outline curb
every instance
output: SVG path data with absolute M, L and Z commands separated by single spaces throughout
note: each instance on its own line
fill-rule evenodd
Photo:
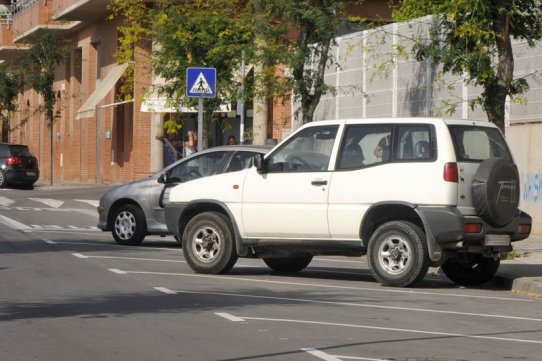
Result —
M 494 276 L 493 282 L 496 286 L 505 288 L 511 291 L 516 293 L 525 294 L 536 297 L 542 297 L 542 277 L 516 277 L 512 275 L 501 275 L 503 274 Z

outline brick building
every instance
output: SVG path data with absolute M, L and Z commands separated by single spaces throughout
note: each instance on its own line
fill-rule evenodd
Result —
M 145 95 L 153 82 L 149 61 L 150 44 L 138 44 L 136 48 L 134 96 L 133 101 L 117 102 L 118 85 L 125 67 L 116 63 L 114 54 L 117 47 L 119 19 L 109 19 L 108 0 L 21 0 L 14 2 L 0 0 L 2 12 L 0 30 L 0 66 L 8 66 L 17 61 L 28 49 L 27 41 L 47 29 L 55 31 L 70 42 L 69 56 L 65 62 L 57 68 L 54 89 L 57 95 L 56 118 L 51 135 L 49 125 L 43 112 L 38 111 L 42 101 L 37 93 L 26 87 L 17 97 L 18 110 L 11 120 L 10 142 L 28 144 L 39 159 L 42 180 L 51 180 L 51 142 L 53 147 L 53 181 L 107 184 L 120 183 L 150 175 L 164 166 L 163 145 L 159 138 L 163 136 L 164 109 L 157 111 L 142 105 Z M 268 137 L 279 141 L 297 126 L 292 122 L 292 101 L 269 103 L 268 122 Z M 389 18 L 391 12 L 387 0 L 366 0 L 361 7 L 348 7 L 349 13 L 363 14 L 367 17 Z M 223 144 L 223 138 L 229 135 L 210 130 L 208 146 Z M 238 117 L 231 113 L 224 113 L 224 117 L 231 117 L 232 132 L 239 131 Z M 247 122 L 250 127 L 250 108 L 247 112 Z

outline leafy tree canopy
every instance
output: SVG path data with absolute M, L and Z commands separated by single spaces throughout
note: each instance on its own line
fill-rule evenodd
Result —
M 504 107 L 507 96 L 516 97 L 529 89 L 525 79 L 513 79 L 514 61 L 511 42 L 512 38 L 524 40 L 531 46 L 542 37 L 542 14 L 540 0 L 403 0 L 401 6 L 394 11 L 394 18 L 400 22 L 427 15 L 433 15 L 434 22 L 428 39 L 422 39 L 414 46 L 418 60 L 428 59 L 443 66 L 444 71 L 459 75 L 464 75 L 468 83 L 483 87 L 482 94 L 471 105 L 481 104 L 491 122 L 496 123 L 504 132 Z

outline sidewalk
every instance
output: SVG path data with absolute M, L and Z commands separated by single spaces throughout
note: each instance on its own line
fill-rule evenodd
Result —
M 513 243 L 515 259 L 502 261 L 500 267 L 495 278 L 495 282 L 507 287 L 515 292 L 524 293 L 535 296 L 542 297 L 542 235 L 531 235 L 528 239 Z

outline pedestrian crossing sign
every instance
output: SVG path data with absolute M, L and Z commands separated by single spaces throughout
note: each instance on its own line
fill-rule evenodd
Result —
M 186 95 L 189 97 L 199 97 L 214 98 L 216 95 L 216 68 L 201 68 L 189 67 L 186 71 Z

